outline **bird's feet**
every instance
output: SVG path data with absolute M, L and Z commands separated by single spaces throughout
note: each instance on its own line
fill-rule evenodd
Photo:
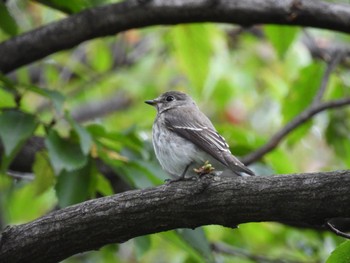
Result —
M 195 168 L 193 169 L 195 173 L 197 173 L 201 178 L 204 175 L 212 173 L 215 169 L 209 162 L 210 161 L 206 161 L 203 166 L 199 167 L 200 168 Z
M 198 176 L 185 177 L 187 169 L 188 169 L 189 165 L 187 166 L 182 175 L 178 177 L 174 176 L 175 177 L 177 177 L 174 179 L 166 179 L 164 183 L 168 185 L 175 182 L 184 181 L 194 181 L 199 179 L 205 176 L 205 175 L 214 174 L 213 171 L 216 169 L 208 162 L 210 161 L 206 161 L 203 166 L 202 166 L 198 168 L 194 168 L 193 170 Z
M 189 177 L 185 177 L 179 176 L 181 177 L 178 177 L 174 179 L 167 179 L 165 180 L 165 184 L 168 185 L 175 182 L 184 181 L 193 181 L 198 180 L 198 177 L 196 176 Z

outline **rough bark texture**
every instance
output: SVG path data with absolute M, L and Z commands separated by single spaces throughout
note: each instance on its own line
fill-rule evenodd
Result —
M 190 181 L 178 182 L 153 188 L 130 191 L 108 197 L 96 199 L 62 209 L 51 213 L 30 223 L 6 228 L 0 237 L 0 262 L 46 262 L 56 262 L 77 253 L 99 248 L 107 243 L 122 242 L 134 237 L 179 228 L 193 228 L 205 225 L 216 224 L 229 227 L 234 227 L 238 224 L 248 222 L 273 221 L 286 222 L 314 226 L 322 226 L 328 218 L 350 217 L 350 171 L 337 171 L 334 172 L 263 177 L 209 176 L 196 181 Z
M 296 25 L 330 29 L 350 33 L 350 6 L 319 1 L 303 0 L 282 0 L 278 1 L 272 0 L 186 0 L 129 0 L 120 3 L 89 9 L 62 20 L 23 34 L 4 42 L 0 44 L 0 72 L 7 73 L 19 67 L 35 61 L 55 52 L 71 48 L 82 42 L 93 38 L 115 34 L 133 28 L 137 28 L 155 25 L 171 25 L 180 23 L 199 22 L 203 21 L 233 23 L 247 26 L 262 23 Z

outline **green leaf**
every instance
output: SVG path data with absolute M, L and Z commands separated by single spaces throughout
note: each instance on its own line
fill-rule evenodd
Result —
M 30 85 L 26 86 L 27 89 L 38 94 L 47 98 L 51 100 L 53 104 L 56 111 L 58 112 L 62 112 L 63 108 L 63 104 L 65 100 L 65 97 L 60 92 L 43 88 L 38 87 L 34 85 Z
M 326 263 L 349 263 L 350 261 L 350 240 L 346 241 L 340 245 L 332 252 L 330 256 L 327 260 Z
M 38 123 L 34 115 L 15 110 L 9 110 L 1 113 L 0 116 L 0 137 L 4 146 L 4 150 L 5 154 L 2 159 L 1 171 L 5 171 L 7 167 L 16 154 L 20 149 L 27 139 L 32 136 L 38 124 Z
M 16 189 L 12 189 L 12 193 L 7 200 L 7 208 L 4 212 L 8 221 L 12 224 L 18 224 L 34 220 L 48 213 L 53 210 L 57 202 L 54 192 L 52 188 L 38 196 L 36 188 L 34 185 L 34 181 L 22 187 Z
M 92 138 L 90 134 L 84 127 L 79 124 L 66 112 L 66 115 L 65 113 L 66 118 L 69 122 L 77 134 L 79 138 L 80 146 L 82 151 L 86 156 L 89 153 L 92 145 Z
M 98 173 L 97 172 L 97 176 L 96 181 L 97 179 L 96 186 L 96 191 L 101 194 L 105 196 L 112 195 L 114 194 L 114 191 L 110 183 L 102 174 Z
M 340 158 L 350 167 L 350 143 L 349 145 L 350 137 L 349 131 L 350 129 L 350 124 L 349 117 L 350 113 L 347 111 L 334 111 L 329 113 L 330 119 L 328 126 L 325 133 L 326 139 L 330 146 L 334 149 L 336 154 Z
M 16 92 L 17 90 L 16 91 L 16 86 L 13 80 L 12 80 L 0 72 L 0 80 L 2 83 L 1 87 L 7 90 L 12 90 L 10 91 Z
M 52 169 L 51 165 L 50 165 L 47 153 L 42 151 L 37 153 L 36 152 L 35 161 L 33 166 L 33 170 L 35 177 L 34 181 L 33 181 L 35 189 L 35 195 L 39 195 L 43 193 L 55 184 L 56 180 L 56 178 Z
M 106 41 L 98 40 L 97 40 L 91 48 L 88 53 L 89 54 L 88 58 L 91 65 L 95 71 L 100 72 L 104 72 L 111 68 L 111 67 L 113 63 L 113 58 L 112 56 L 110 47 L 106 44 Z
M 56 175 L 60 174 L 63 170 L 69 172 L 71 172 L 77 169 L 81 168 L 86 164 L 87 160 L 87 156 L 83 153 L 79 144 L 75 142 L 71 139 L 61 138 L 57 132 L 57 131 L 51 129 L 48 134 L 45 140 L 45 144 L 48 150 L 49 155 L 51 164 L 53 167 Z
M 324 69 L 324 65 L 320 63 L 315 63 L 308 66 L 301 70 L 299 79 L 295 82 L 284 100 L 286 103 L 282 104 L 283 123 L 285 124 L 293 119 L 304 110 L 311 105 L 316 94 L 319 89 L 323 75 Z M 295 131 L 288 136 L 288 144 L 292 145 L 297 142 L 308 132 L 311 127 L 311 122 L 306 122 Z
M 290 46 L 293 42 L 300 30 L 299 28 L 295 27 L 276 25 L 269 25 L 264 27 L 264 31 L 267 37 L 273 46 L 275 48 L 279 58 L 283 59 Z
M 108 133 L 103 125 L 98 124 L 94 123 L 95 124 L 89 124 L 86 128 L 90 134 L 91 133 L 94 137 L 106 137 Z
M 312 121 L 308 121 L 295 129 L 288 135 L 287 140 L 287 144 L 288 146 L 292 146 L 300 142 L 300 141 L 304 136 L 308 134 L 309 131 L 312 126 Z
M 47 90 L 47 89 L 43 91 L 46 93 L 44 93 L 46 97 L 50 99 L 53 103 L 54 107 L 57 112 L 62 112 L 63 106 L 63 104 L 65 100 L 65 98 L 60 92 L 52 90 Z
M 284 150 L 280 149 L 276 149 L 265 156 L 264 157 L 264 158 L 267 162 L 274 170 L 276 174 L 285 174 L 292 173 L 298 170 L 294 162 L 291 162 L 291 158 Z
M 170 35 L 171 37 L 171 42 L 174 46 L 173 50 L 180 67 L 188 77 L 194 87 L 198 90 L 204 86 L 209 70 L 210 61 L 213 51 L 212 47 L 210 30 L 212 29 L 212 25 L 206 24 L 192 24 L 190 25 L 179 25 L 171 29 Z
M 149 181 L 152 182 L 153 185 L 158 185 L 162 184 L 165 180 L 169 178 L 169 176 L 161 167 L 158 162 L 151 162 L 148 160 L 136 160 L 138 161 L 134 161 L 137 165 L 141 167 L 141 169 L 145 171 L 144 177 L 145 175 Z
M 93 194 L 95 191 L 96 171 L 94 167 L 91 162 L 87 162 L 89 163 L 82 168 L 77 170 L 68 172 L 64 170 L 58 177 L 56 187 L 56 191 L 59 205 L 61 208 L 84 201 L 93 196 Z
M 314 63 L 304 68 L 300 72 L 299 78 L 292 84 L 289 92 L 284 100 L 286 102 L 282 104 L 282 111 L 284 123 L 286 123 L 296 116 L 309 106 L 313 100 L 320 86 L 324 71 L 325 67 L 323 63 Z
M 1 83 L 0 85 L 0 99 L 1 97 L 0 104 L 0 108 L 14 108 L 16 107 L 16 103 L 13 95 L 11 91 L 10 93 L 7 89 L 1 87 Z
M 146 168 L 144 167 L 135 162 L 128 162 L 128 165 L 125 165 L 119 168 L 120 172 L 119 174 L 121 175 L 123 179 L 133 186 L 137 188 L 145 188 L 153 186 L 158 182 L 154 182 L 158 179 Z M 152 176 L 154 181 L 153 182 L 149 179 L 152 178 Z
M 330 100 L 342 98 L 349 96 L 349 90 L 347 85 L 344 85 L 344 80 L 339 76 L 334 74 L 330 76 L 330 79 L 327 88 L 325 96 L 325 100 Z
M 94 7 L 95 6 L 104 4 L 108 2 L 108 0 L 72 0 L 68 1 L 56 0 L 35 0 L 38 2 L 42 4 L 58 10 L 68 14 L 76 13 L 90 7 Z
M 138 261 L 140 261 L 141 257 L 150 249 L 151 245 L 151 240 L 150 236 L 141 236 L 133 239 L 135 243 L 136 247 L 136 253 Z
M 69 1 L 53 0 L 38 0 L 36 1 L 42 4 L 66 13 L 70 14 L 78 12 L 87 7 L 85 1 L 83 0 L 73 0 Z
M 0 2 L 0 27 L 3 31 L 11 36 L 13 36 L 17 34 L 18 32 L 18 27 L 16 22 L 8 10 L 6 5 L 2 2 Z
M 197 251 L 198 251 L 200 255 L 204 257 L 206 262 L 213 262 L 214 257 L 213 256 L 211 248 L 210 250 L 210 245 L 206 236 L 204 232 L 203 228 L 197 228 L 193 230 L 191 229 L 178 229 L 176 232 L 192 247 Z
M 169 231 L 161 233 L 162 237 L 167 241 L 175 245 L 183 251 L 189 256 L 192 261 L 183 261 L 186 262 L 208 262 L 208 260 L 205 260 L 204 256 L 201 255 L 198 250 L 193 247 L 188 245 L 188 244 L 182 236 L 176 231 Z
M 118 132 L 107 132 L 105 128 L 101 125 L 97 124 L 92 124 L 88 126 L 87 125 L 86 129 L 94 138 L 94 139 L 99 141 L 102 144 L 107 147 L 111 149 L 120 150 L 122 146 L 122 144 L 128 144 L 129 142 L 128 138 L 123 134 Z

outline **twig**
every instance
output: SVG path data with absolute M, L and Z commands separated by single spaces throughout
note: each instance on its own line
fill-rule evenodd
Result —
M 278 145 L 288 134 L 307 121 L 317 114 L 325 110 L 337 108 L 350 104 L 350 98 L 344 98 L 342 99 L 336 100 L 322 103 L 315 106 L 310 107 L 305 110 L 291 121 L 274 135 L 271 138 L 267 143 L 255 151 L 241 159 L 243 163 L 247 165 L 252 163 L 262 158 L 263 156 L 271 151 L 278 146 Z
M 275 259 L 260 255 L 256 255 L 249 253 L 249 252 L 242 249 L 226 245 L 226 244 L 216 242 L 211 244 L 211 249 L 215 252 L 234 256 L 249 259 L 255 262 L 274 263 L 301 263 L 301 261 L 290 260 L 284 259 Z
M 345 52 L 339 51 L 338 52 L 334 54 L 334 55 L 330 60 L 327 65 L 327 67 L 322 79 L 320 87 L 312 103 L 312 105 L 316 105 L 320 103 L 321 102 L 327 87 L 329 80 L 331 74 L 343 58 Z
M 304 29 L 303 31 L 302 40 L 303 43 L 307 48 L 311 54 L 313 58 L 318 59 L 320 59 L 324 61 L 329 62 L 334 55 L 335 53 L 342 52 L 344 56 L 343 59 L 342 63 L 345 67 L 347 65 L 346 60 L 350 55 L 350 49 L 347 44 L 346 46 L 344 43 L 338 42 L 333 42 L 335 41 L 330 42 L 321 38 L 322 39 L 315 39 L 308 31 Z
M 350 97 L 326 102 L 321 102 L 327 86 L 329 79 L 331 73 L 341 60 L 342 58 L 343 52 L 339 52 L 333 55 L 335 56 L 329 62 L 323 77 L 318 91 L 313 101 L 310 106 L 303 111 L 272 136 L 270 140 L 264 145 L 255 151 L 246 156 L 241 159 L 243 163 L 247 165 L 259 160 L 266 154 L 275 149 L 282 140 L 290 133 L 298 127 L 310 119 L 317 114 L 325 110 L 332 109 L 344 106 L 350 104 Z
M 17 180 L 26 180 L 30 181 L 34 180 L 34 176 L 33 173 L 23 173 L 15 171 L 8 171 L 7 174 L 11 177 Z
M 350 234 L 348 234 L 340 230 L 330 222 L 332 220 L 328 220 L 326 223 L 326 224 L 332 232 L 333 232 L 337 235 L 341 236 L 345 238 L 350 239 Z
M 102 117 L 111 113 L 122 110 L 128 108 L 131 104 L 131 99 L 121 92 L 116 93 L 111 98 L 99 101 L 90 102 L 72 111 L 72 116 L 76 121 L 81 122 L 92 120 L 96 118 Z

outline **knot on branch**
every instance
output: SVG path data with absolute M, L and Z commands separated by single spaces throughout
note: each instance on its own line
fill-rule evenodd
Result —
M 298 17 L 303 5 L 301 0 L 293 0 L 291 4 L 288 17 L 287 16 L 287 21 L 291 22 L 295 20 Z

